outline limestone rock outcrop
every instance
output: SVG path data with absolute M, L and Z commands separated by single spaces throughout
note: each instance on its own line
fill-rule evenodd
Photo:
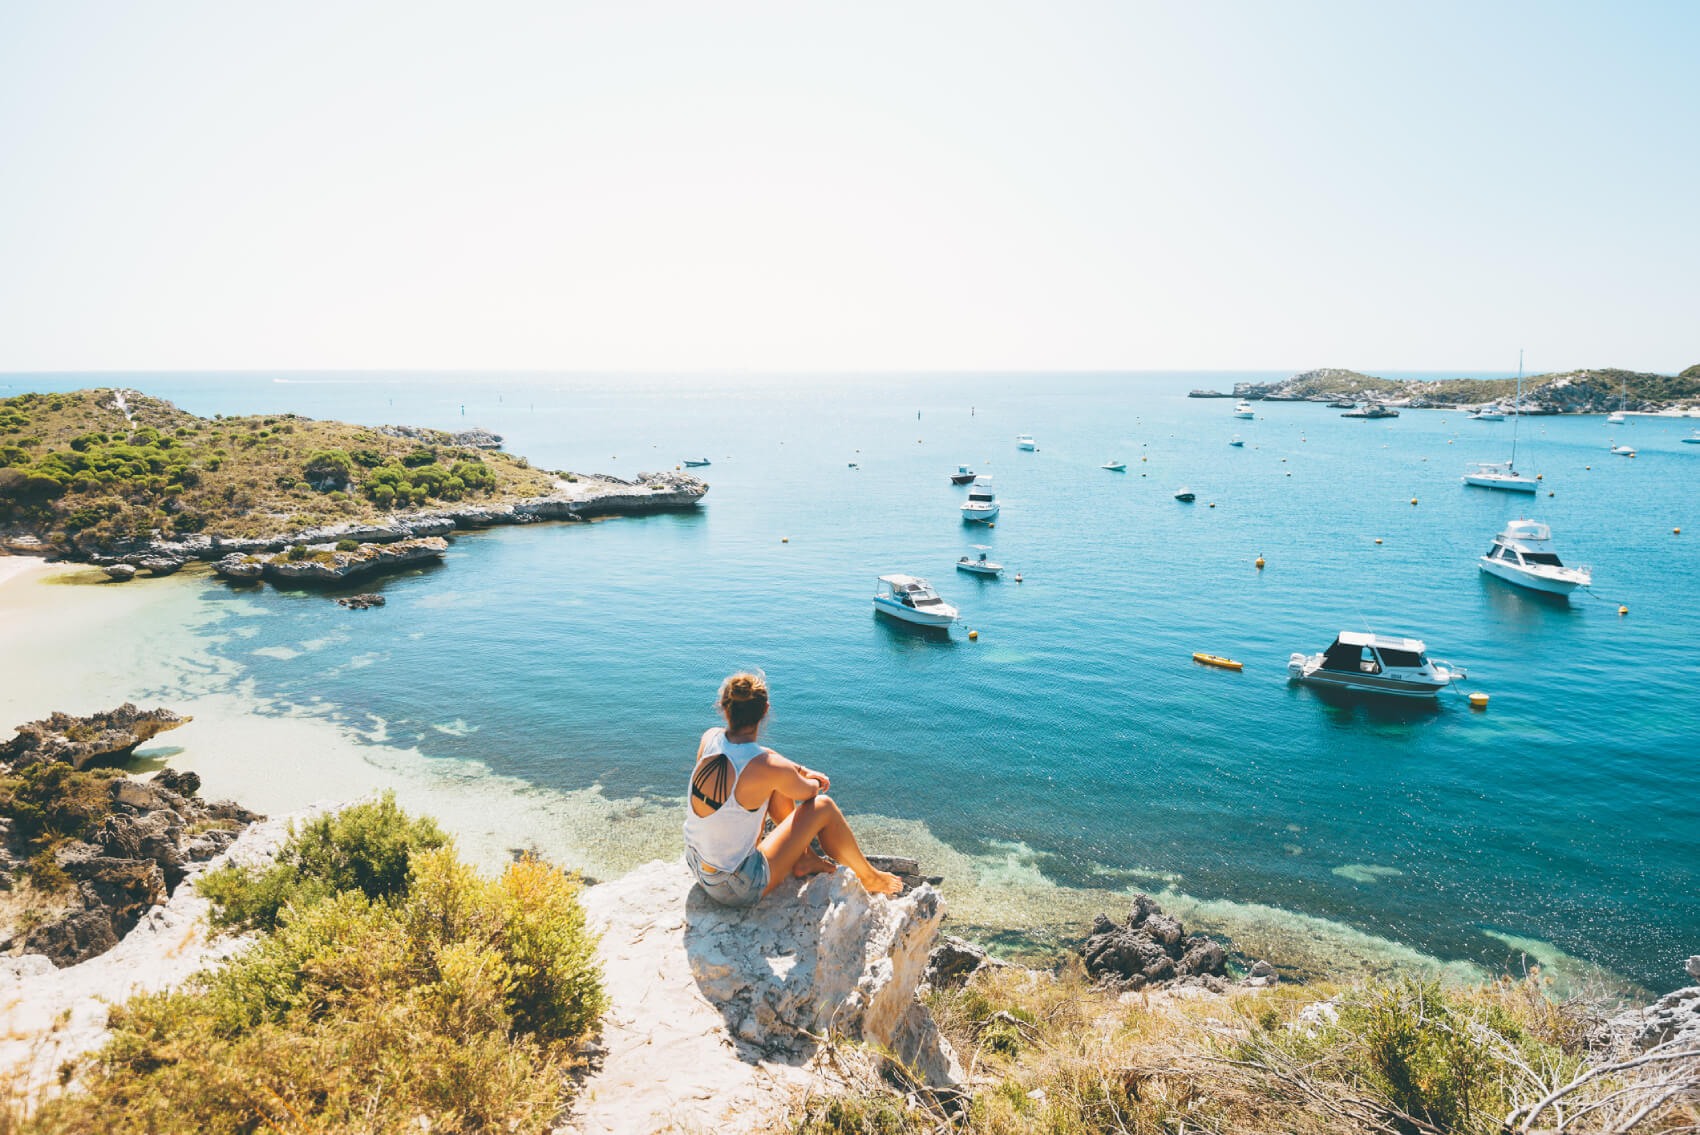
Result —
M 1120 924 L 1099 913 L 1086 940 L 1080 948 L 1088 972 L 1101 984 L 1129 991 L 1181 980 L 1203 985 L 1219 991 L 1225 987 L 1228 955 L 1224 946 L 1203 935 L 1186 935 L 1179 920 L 1164 913 L 1154 900 L 1142 893 L 1134 896 L 1129 914 Z
M 18 769 L 43 761 L 62 761 L 79 770 L 94 762 L 116 760 L 130 754 L 135 748 L 162 732 L 179 727 L 192 719 L 163 708 L 140 712 L 133 703 L 126 703 L 116 709 L 82 717 L 56 712 L 44 719 L 16 726 L 16 736 L 0 745 L 0 762 Z
M 719 1132 L 760 1130 L 804 1092 L 832 1084 L 819 1037 L 835 1037 L 884 1045 L 915 1066 L 938 1087 L 962 1079 L 956 1060 L 915 995 L 945 911 L 943 897 L 929 885 L 901 898 L 870 897 L 848 870 L 787 881 L 752 909 L 720 908 L 705 896 L 682 861 L 654 862 L 584 893 L 586 912 L 603 934 L 600 951 L 613 1004 L 605 1020 L 597 1068 L 582 1087 L 568 1130 L 587 1132 L 648 1132 L 678 1126 Z
M 438 559 L 447 551 L 448 542 L 439 536 L 398 540 L 388 543 L 365 543 L 352 550 L 343 551 L 329 545 L 309 546 L 307 554 L 299 559 L 291 558 L 289 553 L 281 553 L 265 558 L 234 553 L 217 562 L 215 569 L 221 576 L 234 579 L 266 578 L 276 581 L 335 583 Z
M 1596 1033 L 1595 1040 L 1605 1046 L 1642 1052 L 1659 1045 L 1674 1042 L 1680 1047 L 1700 1050 L 1700 985 L 1677 989 L 1644 1008 L 1627 1009 L 1607 1020 Z M 1700 955 L 1687 959 L 1685 970 L 1690 977 L 1700 979 Z

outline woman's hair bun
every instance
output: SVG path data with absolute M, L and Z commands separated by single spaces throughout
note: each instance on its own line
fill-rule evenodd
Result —
M 768 699 L 768 689 L 765 676 L 759 673 L 739 672 L 728 677 L 722 684 L 718 701 L 721 708 L 728 711 L 734 728 L 744 728 L 757 723 L 765 716 Z

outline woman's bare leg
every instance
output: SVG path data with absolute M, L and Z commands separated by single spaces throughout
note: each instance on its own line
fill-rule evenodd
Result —
M 793 875 L 800 878 L 810 874 L 829 873 L 836 869 L 836 865 L 816 854 L 809 845 L 790 870 Z M 790 816 L 795 807 L 795 802 L 777 791 L 769 795 L 768 814 L 774 822 L 776 828 Z M 778 873 L 770 858 L 770 872 Z
M 772 892 L 806 855 L 811 855 L 809 845 L 817 836 L 829 856 L 852 869 L 869 893 L 898 894 L 903 886 L 897 876 L 876 869 L 866 860 L 836 803 L 830 797 L 822 795 L 796 804 L 791 812 L 758 846 L 769 861 L 770 881 L 764 894 Z

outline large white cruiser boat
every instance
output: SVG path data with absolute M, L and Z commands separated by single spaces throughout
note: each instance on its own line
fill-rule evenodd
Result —
M 1019 450 L 1032 451 L 1036 450 L 1036 442 L 1032 435 L 1025 434 L 1017 436 L 1016 440 Z
M 1565 566 L 1553 549 L 1549 525 L 1532 520 L 1512 520 L 1495 538 L 1488 552 L 1479 559 L 1480 569 L 1516 585 L 1553 594 L 1566 595 L 1579 586 L 1586 587 L 1591 584 L 1591 569 L 1585 566 Z
M 1454 680 L 1466 677 L 1466 670 L 1426 658 L 1426 646 L 1421 640 L 1344 630 L 1324 652 L 1308 656 L 1297 651 L 1290 655 L 1288 670 L 1290 679 L 1347 689 L 1406 697 L 1434 697 Z
M 1464 483 L 1481 487 L 1511 491 L 1534 493 L 1538 487 L 1538 479 L 1516 471 L 1511 461 L 1497 463 L 1478 463 L 1474 472 L 1467 472 L 1462 479 Z
M 1234 414 L 1237 418 L 1248 419 L 1255 419 L 1255 411 L 1252 405 L 1246 401 L 1242 400 L 1237 402 L 1234 408 Z
M 963 521 L 989 523 L 995 520 L 1000 510 L 991 482 L 991 475 L 978 475 L 970 487 L 967 500 L 960 508 Z
M 943 601 L 925 579 L 903 575 L 889 575 L 878 577 L 884 589 L 876 594 L 873 600 L 874 610 L 905 621 L 925 626 L 947 627 L 958 619 L 957 609 Z

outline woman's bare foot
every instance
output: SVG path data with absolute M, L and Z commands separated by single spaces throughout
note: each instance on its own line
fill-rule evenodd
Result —
M 900 894 L 903 888 L 902 880 L 896 875 L 882 871 L 872 870 L 868 876 L 858 876 L 862 884 L 869 894 L 885 894 L 894 896 Z
M 801 878 L 814 874 L 822 874 L 831 873 L 836 870 L 837 865 L 810 850 L 805 852 L 792 867 L 792 874 L 796 877 Z

